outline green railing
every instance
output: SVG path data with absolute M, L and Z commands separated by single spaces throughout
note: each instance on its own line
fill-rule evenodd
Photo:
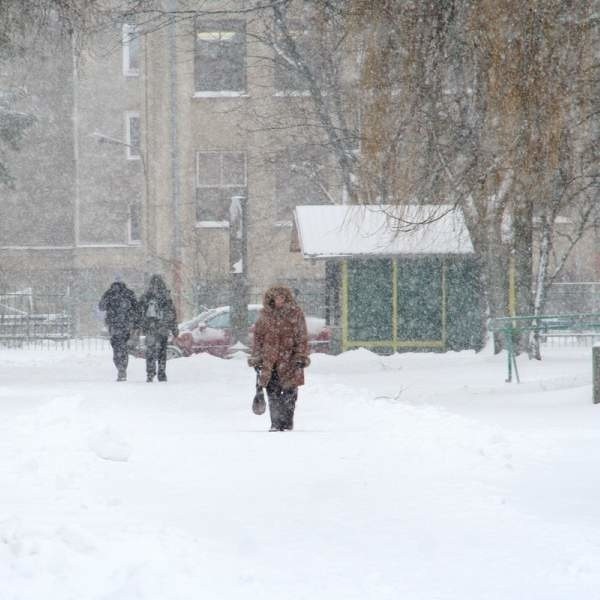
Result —
M 600 332 L 600 313 L 586 313 L 582 314 L 550 315 L 538 316 L 529 315 L 525 316 L 505 317 L 491 319 L 490 330 L 495 333 L 503 334 L 505 338 L 508 366 L 508 375 L 506 381 L 512 382 L 513 369 L 518 383 L 520 381 L 516 362 L 515 341 L 522 333 L 536 332 L 541 335 L 556 331 L 579 333 L 580 332 Z

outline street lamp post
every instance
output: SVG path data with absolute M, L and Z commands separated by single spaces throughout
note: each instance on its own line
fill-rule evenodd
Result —
M 100 143 L 123 146 L 137 151 L 140 157 L 142 166 L 144 181 L 144 199 L 146 252 L 146 270 L 148 276 L 152 269 L 151 250 L 150 217 L 149 186 L 148 173 L 144 156 L 142 149 L 138 146 L 131 144 L 119 139 L 95 131 L 90 136 L 96 139 Z

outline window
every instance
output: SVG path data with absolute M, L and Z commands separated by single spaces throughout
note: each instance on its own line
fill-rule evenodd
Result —
M 128 224 L 129 244 L 139 244 L 141 241 L 141 207 L 139 202 L 135 202 L 130 205 Z
M 139 76 L 140 56 L 140 39 L 135 25 L 126 22 L 122 27 L 122 41 L 123 73 L 125 76 L 132 77 Z
M 126 138 L 126 150 L 127 158 L 131 160 L 141 159 L 141 129 L 139 112 L 127 112 L 125 116 Z
M 280 153 L 275 159 L 275 193 L 276 223 L 281 224 L 291 224 L 293 217 L 293 210 L 297 205 L 318 204 L 328 204 L 329 200 L 325 191 L 325 187 L 328 183 L 326 174 L 325 161 L 321 152 L 317 148 L 306 146 L 291 147 Z
M 229 21 L 197 21 L 196 26 L 195 53 L 195 92 L 197 96 L 208 95 L 238 95 L 246 91 L 245 56 L 246 52 L 245 43 L 245 22 L 231 20 Z
M 227 226 L 229 219 L 229 207 L 233 196 L 246 195 L 246 155 L 242 152 L 198 152 L 196 156 L 196 221 L 205 225 L 222 226 Z

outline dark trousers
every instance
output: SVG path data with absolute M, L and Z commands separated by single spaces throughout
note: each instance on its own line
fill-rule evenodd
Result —
M 282 388 L 277 372 L 273 371 L 271 378 L 266 388 L 272 427 L 281 430 L 292 430 L 293 426 L 294 414 L 298 391 L 297 387 L 289 389 Z
M 113 351 L 113 361 L 120 374 L 121 373 L 125 373 L 128 365 L 128 354 L 127 343 L 130 336 L 129 332 L 123 332 L 111 335 L 110 341 Z
M 160 379 L 166 376 L 167 344 L 168 336 L 157 333 L 148 333 L 146 336 L 146 374 L 153 377 L 157 373 L 156 367 L 158 363 L 158 378 Z

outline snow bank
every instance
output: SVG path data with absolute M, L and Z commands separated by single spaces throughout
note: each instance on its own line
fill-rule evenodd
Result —
M 299 396 L 295 432 L 268 434 L 268 418 L 250 413 L 255 377 L 241 352 L 230 361 L 202 354 L 167 363 L 169 383 L 145 383 L 144 362 L 132 360 L 126 383 L 116 383 L 110 354 L 0 352 L 0 476 L 3 486 L 0 508 L 0 600 L 93 600 L 196 600 L 200 598 L 287 600 L 375 599 L 504 600 L 508 598 L 597 600 L 600 583 L 600 500 L 595 474 L 600 458 L 600 407 L 591 404 L 591 349 L 565 349 L 548 352 L 542 362 L 518 359 L 522 384 L 505 384 L 505 357 L 490 353 L 402 354 L 383 357 L 361 349 L 339 356 L 315 355 Z

